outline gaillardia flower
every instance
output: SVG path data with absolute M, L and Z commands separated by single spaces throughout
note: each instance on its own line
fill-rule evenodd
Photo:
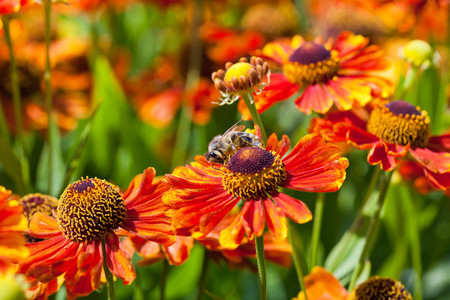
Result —
M 383 101 L 374 107 L 356 114 L 354 111 L 331 113 L 324 119 L 317 118 L 312 120 L 309 131 L 321 134 L 327 141 L 346 141 L 359 149 L 369 149 L 368 162 L 373 165 L 379 164 L 383 170 L 392 171 L 398 164 L 398 158 L 407 157 L 419 163 L 422 167 L 429 181 L 438 189 L 445 189 L 450 187 L 450 146 L 449 142 L 450 134 L 435 136 L 430 135 L 430 120 L 426 111 L 420 111 L 420 108 L 401 100 L 389 102 Z
M 266 148 L 250 147 L 238 150 L 220 170 L 214 167 L 202 156 L 196 156 L 196 161 L 185 167 L 176 167 L 172 174 L 165 175 L 165 179 L 173 188 L 163 195 L 163 201 L 172 208 L 169 213 L 173 220 L 173 224 L 179 234 L 192 234 L 194 238 L 204 238 L 242 199 L 243 205 L 238 215 L 221 231 L 219 240 L 222 246 L 235 249 L 241 242 L 245 235 L 251 240 L 256 236 L 262 236 L 266 222 L 269 229 L 277 238 L 285 238 L 287 234 L 286 216 L 298 223 L 308 222 L 313 217 L 304 203 L 278 191 L 279 187 L 311 192 L 329 192 L 338 190 L 345 179 L 345 170 L 348 165 L 348 160 L 341 157 L 341 152 L 335 145 L 325 143 L 318 135 L 308 135 L 302 138 L 289 154 L 285 156 L 291 143 L 286 135 L 280 142 L 274 134 L 268 140 Z
M 45 239 L 41 242 L 26 244 L 30 250 L 30 256 L 19 263 L 18 272 L 23 273 L 44 283 L 50 282 L 60 275 L 64 275 L 68 297 L 71 298 L 86 295 L 99 288 L 104 279 L 102 277 L 102 265 L 105 258 L 108 267 L 114 275 L 122 279 L 125 284 L 129 284 L 136 278 L 130 258 L 120 242 L 118 237 L 114 231 L 120 227 L 139 236 L 159 243 L 170 244 L 175 241 L 174 233 L 170 223 L 170 219 L 163 214 L 166 208 L 161 199 L 161 194 L 167 189 L 166 184 L 158 180 L 153 181 L 156 171 L 152 168 L 147 168 L 142 175 L 136 176 L 123 196 L 119 192 L 118 188 L 104 180 L 93 178 L 87 178 L 76 182 L 68 186 L 60 198 L 57 210 L 57 219 L 37 212 L 33 217 L 30 226 L 29 234 L 35 237 Z M 104 236 L 106 256 L 104 258 L 101 241 Z
M 283 39 L 268 44 L 256 54 L 274 61 L 282 68 L 283 73 L 272 73 L 271 82 L 265 89 L 263 95 L 255 95 L 255 102 L 260 113 L 276 102 L 287 99 L 300 89 L 302 93 L 294 102 L 300 111 L 309 114 L 313 111 L 320 113 L 326 113 L 334 104 L 340 110 L 348 110 L 352 108 L 354 103 L 364 105 L 370 101 L 374 95 L 386 97 L 390 91 L 390 82 L 374 72 L 387 70 L 390 64 L 383 56 L 381 48 L 374 45 L 368 46 L 369 40 L 361 35 L 355 35 L 350 32 L 342 32 L 335 41 L 330 40 L 324 44 L 318 39 L 311 41 L 306 41 L 300 36 L 294 36 L 291 40 Z
M 241 93 L 253 93 L 253 91 L 257 94 L 261 93 L 262 89 L 269 83 L 264 83 L 263 80 L 270 77 L 270 72 L 268 63 L 257 57 L 251 57 L 250 63 L 246 57 L 242 57 L 239 62 L 234 64 L 228 61 L 225 66 L 226 70 L 220 69 L 212 74 L 212 79 L 216 88 L 220 91 L 222 97 L 219 105 L 230 104 L 239 99 Z
M 309 275 L 304 277 L 307 297 L 310 300 L 330 299 L 337 300 L 362 300 L 381 299 L 404 300 L 412 300 L 411 295 L 399 281 L 389 278 L 383 278 L 376 276 L 370 278 L 355 288 L 350 294 L 334 276 L 332 273 L 321 267 L 314 267 Z M 297 298 L 293 298 L 292 300 L 305 300 L 305 294 L 303 291 L 299 293 Z

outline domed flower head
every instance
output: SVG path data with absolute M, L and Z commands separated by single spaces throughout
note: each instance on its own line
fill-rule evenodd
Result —
M 69 298 L 86 295 L 99 288 L 104 279 L 102 277 L 102 267 L 104 259 L 111 272 L 126 284 L 130 284 L 135 279 L 135 274 L 130 258 L 120 242 L 115 232 L 120 227 L 139 236 L 159 243 L 170 244 L 175 241 L 174 233 L 170 224 L 170 219 L 163 214 L 166 208 L 161 199 L 161 194 L 168 189 L 167 185 L 158 180 L 153 181 L 156 171 L 152 168 L 147 168 L 142 175 L 136 176 L 125 193 L 121 195 L 117 187 L 106 181 L 95 178 L 88 178 L 80 180 L 68 186 L 61 196 L 57 209 L 57 219 L 37 212 L 33 217 L 30 226 L 29 234 L 35 237 L 45 239 L 40 242 L 27 244 L 31 254 L 28 258 L 22 260 L 19 264 L 18 272 L 44 283 L 50 282 L 62 274 L 64 277 Z M 103 236 L 105 240 L 106 257 L 104 257 L 101 242 Z
M 21 233 L 27 229 L 27 223 L 26 219 L 22 214 L 22 208 L 16 200 L 10 200 L 11 191 L 0 185 L 0 274 L 5 274 L 12 270 L 16 267 L 12 264 L 16 264 L 19 260 L 28 256 L 29 252 L 25 245 L 25 238 Z
M 311 41 L 306 41 L 300 36 L 295 36 L 291 40 L 285 39 L 276 41 L 268 44 L 257 54 L 274 61 L 280 66 L 283 72 L 272 74 L 270 83 L 261 95 L 255 96 L 256 105 L 260 113 L 278 101 L 285 100 L 300 90 L 302 94 L 294 101 L 300 111 L 309 114 L 313 111 L 320 113 L 327 113 L 334 104 L 339 110 L 350 110 L 355 103 L 364 105 L 370 101 L 374 95 L 387 96 L 390 90 L 390 82 L 373 72 L 384 71 L 391 65 L 383 56 L 381 48 L 374 45 L 368 46 L 368 38 L 348 32 L 343 32 L 336 39 L 323 43 L 318 39 Z
M 311 300 L 329 299 L 338 300 L 360 300 L 381 299 L 404 300 L 412 300 L 411 295 L 399 281 L 389 278 L 383 278 L 376 276 L 370 278 L 355 288 L 350 294 L 334 276 L 332 273 L 321 267 L 314 267 L 311 272 L 304 278 L 306 289 L 307 298 Z M 305 295 L 303 291 L 299 293 L 298 298 L 294 298 L 291 300 L 305 300 Z
M 383 101 L 366 111 L 361 111 L 357 114 L 351 111 L 328 114 L 325 119 L 315 118 L 312 122 L 309 130 L 323 135 L 327 141 L 346 141 L 359 149 L 369 149 L 368 162 L 373 165 L 379 164 L 383 170 L 390 171 L 397 166 L 399 158 L 404 158 L 418 162 L 421 166 L 429 181 L 438 189 L 445 189 L 450 187 L 450 134 L 435 136 L 430 135 L 430 120 L 426 111 L 420 111 L 420 108 L 401 100 L 389 102 Z
M 262 81 L 265 79 L 270 77 L 270 72 L 268 63 L 263 61 L 261 58 L 251 57 L 250 62 L 244 57 L 239 60 L 239 62 L 234 64 L 229 61 L 225 66 L 226 70 L 220 69 L 212 74 L 212 79 L 216 88 L 220 91 L 222 97 L 219 105 L 231 104 L 240 98 L 240 93 L 254 93 L 259 94 L 268 83 Z
M 285 155 L 289 149 L 290 142 L 286 135 L 280 142 L 274 134 L 268 140 L 266 148 L 254 147 L 243 148 L 235 153 L 226 164 L 217 169 L 220 165 L 208 163 L 204 156 L 196 156 L 196 161 L 185 167 L 177 167 L 172 174 L 165 175 L 165 179 L 173 188 L 163 196 L 163 200 L 171 209 L 169 213 L 173 220 L 173 224 L 179 234 L 192 234 L 194 238 L 205 238 L 213 229 L 238 203 L 242 201 L 242 208 L 232 221 L 221 231 L 219 239 L 222 246 L 229 248 L 237 248 L 246 235 L 251 241 L 255 236 L 262 236 L 266 222 L 270 231 L 278 238 L 286 238 L 287 234 L 286 216 L 298 223 L 308 222 L 313 217 L 304 203 L 278 191 L 280 187 L 309 192 L 329 192 L 338 190 L 345 179 L 345 170 L 348 165 L 347 159 L 341 157 L 341 151 L 335 146 L 324 142 L 318 135 L 308 135 L 302 138 L 289 154 Z

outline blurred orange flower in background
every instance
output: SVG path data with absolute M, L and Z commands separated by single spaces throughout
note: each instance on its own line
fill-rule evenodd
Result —
M 260 95 L 254 95 L 257 108 L 260 113 L 278 101 L 285 100 L 301 89 L 301 95 L 295 101 L 297 108 L 308 115 L 313 111 L 320 113 L 325 113 L 330 110 L 333 104 L 340 110 L 350 110 L 354 104 L 363 105 L 371 101 L 373 97 L 387 97 L 391 91 L 391 83 L 377 73 L 387 70 L 391 64 L 384 58 L 382 48 L 369 44 L 368 38 L 348 32 L 343 32 L 336 39 L 323 43 L 318 39 L 311 41 L 306 41 L 300 36 L 296 36 L 291 39 L 282 39 L 268 44 L 260 51 L 255 52 L 260 56 L 275 61 L 282 69 L 283 73 L 272 72 L 270 83 Z

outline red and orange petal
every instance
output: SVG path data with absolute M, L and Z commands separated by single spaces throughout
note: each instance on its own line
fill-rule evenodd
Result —
M 3 0 L 1 1 L 0 2 L 0 15 L 3 14 L 8 14 L 18 12 L 22 6 L 24 6 L 30 2 L 32 1 L 28 0 Z
M 319 83 L 305 85 L 301 95 L 294 101 L 300 111 L 309 114 L 313 111 L 324 113 L 330 110 L 334 103 L 339 110 L 350 110 L 354 104 L 365 105 L 374 97 L 387 96 L 391 91 L 392 85 L 388 80 L 371 73 L 379 71 L 386 70 L 391 64 L 383 58 L 381 47 L 375 46 L 368 46 L 368 39 L 360 35 L 355 35 L 349 32 L 342 32 L 335 41 L 331 40 L 323 45 L 330 51 L 337 51 L 340 65 L 337 76 Z M 273 81 L 264 89 L 270 91 L 267 97 L 264 93 L 255 96 L 256 106 L 260 107 L 259 112 L 263 111 L 275 102 L 283 100 L 294 94 L 301 85 L 290 83 L 285 76 L 272 74 Z M 305 42 L 302 37 L 296 36 L 290 41 L 284 39 L 267 44 L 261 51 L 256 52 L 259 56 L 272 59 L 281 65 L 287 63 L 290 56 L 295 50 Z M 278 94 L 273 92 L 273 88 L 282 89 Z M 315 43 L 322 43 L 317 38 Z M 273 96 L 273 101 L 268 97 Z
M 311 273 L 304 278 L 306 288 L 307 300 L 345 300 L 349 295 L 348 291 L 342 286 L 338 279 L 336 279 L 332 273 L 321 267 L 314 267 L 311 271 Z M 297 298 L 293 298 L 292 300 L 302 300 L 306 299 L 303 291 L 299 293 Z
M 47 283 L 43 283 L 36 280 L 31 277 L 28 277 L 27 280 L 31 280 L 31 285 L 29 289 L 29 291 L 31 294 L 31 299 L 38 300 L 45 300 L 51 295 L 55 294 L 60 288 L 64 282 L 64 276 L 60 276 L 56 278 Z
M 171 224 L 171 219 L 165 215 L 168 208 L 162 201 L 163 194 L 167 192 L 170 187 L 160 179 L 155 179 L 156 171 L 151 167 L 144 170 L 143 174 L 137 175 L 132 181 L 123 196 L 124 201 L 127 208 L 126 216 L 121 226 L 125 230 L 143 238 L 166 245 L 170 245 L 174 243 L 176 239 L 174 229 Z
M 26 257 L 30 254 L 25 244 L 25 238 L 21 233 L 27 229 L 27 221 L 25 217 L 22 213 L 22 206 L 20 206 L 16 200 L 8 200 L 8 198 L 11 194 L 11 190 L 7 190 L 2 186 L 0 186 L 0 273 L 4 273 L 13 268 L 13 264 Z
M 152 96 L 144 96 L 139 99 L 138 100 L 137 108 L 138 114 L 142 121 L 156 128 L 164 128 L 168 126 L 171 122 L 175 116 L 181 104 L 182 98 L 181 100 L 182 90 L 177 88 L 173 88 Z
M 265 39 L 262 35 L 256 32 L 252 31 L 237 32 L 237 31 L 222 27 L 214 23 L 207 23 L 202 26 L 201 31 L 201 35 L 206 44 L 206 51 L 209 58 L 214 62 L 220 65 L 222 65 L 230 61 L 234 61 L 241 57 L 246 55 L 250 52 L 259 48 L 263 45 Z
M 164 246 L 157 243 L 146 240 L 134 235 L 129 235 L 123 242 L 125 247 L 130 255 L 135 251 L 142 259 L 137 262 L 137 266 L 148 266 L 166 258 L 170 265 L 179 266 L 183 264 L 189 257 L 191 249 L 194 245 L 194 241 L 192 237 L 178 236 L 177 235 L 175 243 L 169 246 Z
M 217 99 L 221 96 L 219 92 L 211 82 L 211 80 L 207 80 L 203 78 L 199 80 L 199 81 L 196 87 L 191 90 L 186 91 L 184 98 L 185 98 L 189 116 L 194 123 L 198 125 L 204 125 L 208 124 L 211 118 L 211 113 L 213 108 L 218 106 L 214 104 L 212 99 Z
M 102 279 L 103 255 L 102 248 L 100 240 L 89 242 L 77 243 L 67 240 L 60 231 L 56 221 L 53 217 L 47 216 L 37 212 L 32 219 L 29 234 L 39 238 L 49 238 L 40 242 L 27 244 L 30 251 L 30 256 L 20 261 L 18 267 L 18 272 L 36 279 L 44 283 L 48 283 L 63 274 L 65 280 L 68 297 L 72 299 L 75 297 L 84 296 L 99 288 L 104 280 Z M 114 275 L 123 280 L 124 284 L 129 284 L 135 279 L 135 273 L 130 258 L 117 237 L 114 233 L 108 233 L 105 239 L 106 249 L 106 261 L 108 267 Z
M 165 176 L 165 180 L 174 187 L 164 195 L 163 201 L 170 206 L 173 224 L 179 233 L 186 234 L 192 231 L 194 238 L 204 238 L 227 214 L 241 200 L 230 195 L 222 186 L 222 171 L 216 169 L 201 156 L 197 156 L 196 161 L 189 166 L 176 168 L 173 173 Z M 340 151 L 336 146 L 328 144 L 317 135 L 308 135 L 301 139 L 289 154 L 282 160 L 288 176 L 281 186 L 297 190 L 312 192 L 329 192 L 338 190 L 345 179 L 345 170 L 348 165 L 348 159 L 340 157 Z M 257 199 L 249 199 L 245 201 L 243 207 L 227 227 L 223 229 L 219 238 L 222 245 L 228 248 L 237 248 L 246 235 L 250 239 L 262 235 L 266 222 L 270 231 L 278 238 L 285 238 L 287 234 L 286 216 L 299 223 L 303 223 L 312 219 L 311 213 L 304 203 L 279 192 L 274 191 L 268 196 Z M 286 136 L 280 141 L 272 134 L 267 143 L 267 150 L 277 151 L 281 157 L 288 151 L 290 142 Z
M 237 213 L 234 211 L 221 220 L 217 226 L 203 239 L 199 239 L 198 242 L 207 248 L 212 258 L 219 263 L 220 260 L 225 260 L 228 265 L 234 268 L 237 267 L 249 267 L 253 270 L 253 265 L 247 259 L 256 257 L 255 242 L 245 238 L 237 248 L 231 249 L 224 247 L 219 241 L 221 231 L 230 226 L 230 222 L 235 218 Z M 286 239 L 281 239 L 274 237 L 274 235 L 268 232 L 264 234 L 264 252 L 267 260 L 268 260 L 284 267 L 290 267 L 292 260 L 291 261 L 292 248 Z

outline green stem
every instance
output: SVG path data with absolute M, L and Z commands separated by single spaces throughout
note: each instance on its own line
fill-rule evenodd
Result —
M 140 269 L 136 269 L 136 278 L 134 282 L 135 283 L 135 287 L 133 290 L 133 299 L 138 300 L 145 300 L 144 292 L 142 286 L 141 282 Z
M 22 116 L 22 110 L 20 88 L 17 65 L 13 49 L 11 36 L 10 33 L 10 16 L 6 16 L 2 18 L 4 30 L 3 29 L 6 42 L 8 47 L 10 58 L 10 64 L 11 80 L 14 109 L 15 118 L 17 130 L 17 141 L 19 145 L 19 151 L 18 155 L 21 166 L 21 170 L 23 181 L 23 186 L 19 183 L 19 192 L 24 195 L 30 187 L 30 182 L 29 165 L 27 151 L 25 146 L 24 135 L 23 123 Z
M 403 99 L 415 84 L 417 80 L 419 71 L 420 69 L 411 65 L 408 69 L 406 74 L 405 79 L 398 95 L 398 99 Z
M 106 279 L 106 285 L 107 289 L 108 297 L 109 300 L 115 300 L 114 278 L 112 274 L 107 265 L 106 253 L 105 236 L 106 235 L 102 235 L 101 239 L 103 255 L 103 266 Z
M 6 118 L 4 112 L 3 107 L 1 103 L 1 98 L 0 101 L 0 126 L 1 134 L 6 142 L 8 146 L 11 146 L 11 139 L 9 133 L 8 127 L 6 122 Z
M 312 242 L 311 250 L 312 248 L 310 266 L 311 268 L 317 265 L 317 261 L 320 236 L 321 227 L 323 214 L 325 195 L 324 193 L 318 193 L 315 208 L 313 224 L 312 239 L 311 244 Z
M 266 143 L 267 141 L 267 136 L 263 125 L 259 114 L 256 108 L 252 93 L 253 92 L 250 91 L 239 94 L 244 101 L 250 113 L 255 124 L 258 125 L 261 131 L 261 134 L 263 142 Z
M 162 272 L 160 280 L 160 300 L 164 300 L 165 298 L 165 289 L 167 280 L 167 276 L 169 271 L 169 264 L 167 259 L 164 259 L 162 263 Z
M 362 202 L 357 216 L 354 221 L 350 230 L 350 232 L 357 232 L 362 225 L 362 222 L 364 218 L 364 212 L 365 206 L 377 183 L 381 173 L 381 168 L 375 165 L 375 169 L 368 187 Z
M 406 197 L 403 199 L 404 207 L 408 216 L 409 223 L 407 227 L 409 231 L 410 246 L 412 259 L 412 264 L 415 271 L 414 282 L 414 300 L 422 300 L 423 297 L 422 292 L 422 272 L 421 255 L 420 234 L 420 230 L 417 221 L 418 217 L 416 205 L 410 191 L 410 197 Z
M 265 265 L 264 248 L 264 239 L 263 235 L 255 237 L 255 244 L 257 260 L 258 271 L 259 275 L 260 287 L 260 299 L 263 300 L 267 299 L 267 286 L 266 269 Z
M 53 164 L 53 150 L 55 141 L 54 136 L 57 131 L 53 128 L 52 103 L 51 71 L 50 56 L 51 29 L 51 16 L 52 0 L 44 0 L 43 2 L 45 14 L 45 31 L 46 53 L 46 63 L 44 76 L 45 84 L 45 102 L 46 110 L 48 121 L 48 183 L 48 192 L 51 193 L 52 192 Z
M 303 250 L 300 244 L 300 243 L 296 237 L 293 229 L 292 228 L 293 224 L 288 224 L 288 236 L 292 249 L 293 260 L 300 286 L 302 291 L 304 291 L 305 296 L 305 300 L 307 300 L 306 290 L 306 286 L 304 282 L 304 273 L 301 264 L 301 255 L 303 254 Z
M 392 175 L 393 172 L 385 172 L 381 183 L 379 195 L 377 203 L 373 217 L 366 235 L 366 239 L 364 247 L 359 259 L 357 267 L 354 270 L 350 281 L 349 288 L 350 292 L 354 288 L 358 277 L 365 263 L 366 259 L 369 255 L 370 249 L 375 238 L 379 223 L 380 223 L 380 217 L 381 211 L 385 202 L 387 191 L 389 187 Z
M 208 249 L 204 248 L 204 254 L 202 268 L 201 273 L 198 284 L 198 289 L 197 300 L 201 300 L 205 286 L 206 282 L 208 269 L 210 260 Z

